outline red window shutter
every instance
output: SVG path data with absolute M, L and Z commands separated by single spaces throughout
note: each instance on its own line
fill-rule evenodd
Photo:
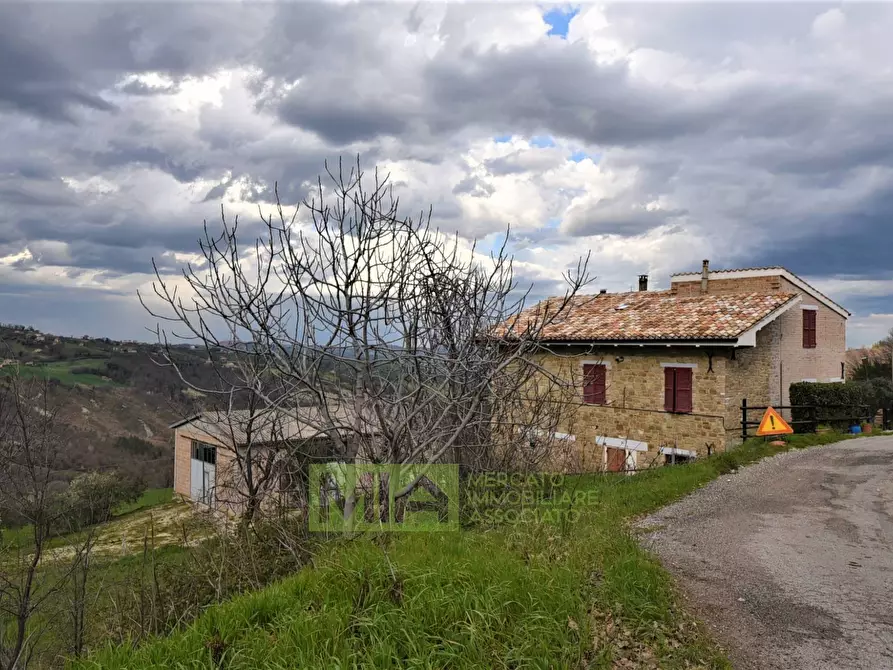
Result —
M 810 338 L 809 333 L 809 318 L 810 310 L 802 310 L 802 347 L 807 348 L 810 346 L 809 341 Z
M 587 404 L 593 404 L 595 395 L 594 372 L 595 365 L 587 364 L 583 364 L 583 401 Z
M 811 347 L 817 347 L 817 311 L 810 310 L 811 314 L 810 320 L 811 334 Z
M 594 402 L 597 404 L 606 404 L 606 365 L 595 365 L 593 380 L 594 392 Z
M 583 399 L 585 404 L 606 404 L 606 366 L 595 364 L 583 364 Z
M 664 407 L 665 411 L 671 412 L 675 410 L 675 368 L 668 367 L 664 368 L 665 374 L 665 396 Z
M 676 391 L 675 396 L 675 411 L 688 413 L 692 412 L 693 404 L 693 381 L 692 369 L 688 368 L 675 368 Z
M 816 325 L 816 320 L 817 312 L 814 310 L 803 310 L 803 348 L 814 348 L 817 346 Z

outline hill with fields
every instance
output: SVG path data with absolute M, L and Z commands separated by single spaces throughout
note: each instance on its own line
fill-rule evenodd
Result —
M 159 345 L 129 341 L 122 342 L 103 338 L 55 336 L 27 326 L 3 324 L 0 328 L 0 377 L 17 374 L 21 377 L 46 379 L 50 386 L 50 398 L 67 430 L 58 477 L 67 479 L 82 471 L 116 469 L 142 477 L 150 487 L 169 487 L 172 474 L 172 433 L 167 426 L 202 404 L 203 397 L 189 388 L 170 366 L 160 365 L 163 359 Z M 213 387 L 216 378 L 207 352 L 180 345 L 174 350 L 181 368 L 190 381 Z

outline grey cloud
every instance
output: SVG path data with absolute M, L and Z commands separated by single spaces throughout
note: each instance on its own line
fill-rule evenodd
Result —
M 478 197 L 488 197 L 493 194 L 494 188 L 479 178 L 474 176 L 469 176 L 456 184 L 451 193 L 458 195 L 469 194 Z
M 748 253 L 745 259 L 757 265 L 785 265 L 798 274 L 815 276 L 844 275 L 866 279 L 887 279 L 893 272 L 893 264 L 889 258 L 893 243 L 893 177 L 885 183 L 880 185 L 872 195 L 838 211 L 811 214 L 808 221 L 804 216 L 777 222 L 779 229 L 796 230 L 806 228 L 810 234 L 796 237 L 797 254 L 790 254 L 790 246 L 767 245 L 764 251 Z M 889 307 L 890 296 L 886 298 Z
M 279 107 L 279 114 L 283 121 L 314 131 L 330 142 L 337 144 L 345 144 L 361 140 L 369 140 L 385 135 L 400 135 L 407 127 L 407 119 L 401 117 L 400 110 L 390 109 L 377 105 L 371 101 L 354 99 L 350 96 L 319 97 L 320 93 L 304 91 L 302 87 L 295 90 Z
M 161 86 L 151 86 L 139 80 L 133 80 L 119 87 L 119 91 L 126 94 L 136 96 L 143 96 L 164 95 L 172 93 L 178 90 L 178 85 L 174 84 Z
M 200 3 L 173 6 L 164 4 L 66 3 L 29 4 L 14 2 L 0 5 L 0 61 L 5 65 L 0 72 L 0 105 L 54 121 L 77 121 L 74 109 L 81 107 L 110 112 L 116 107 L 99 93 L 126 73 L 161 72 L 175 77 L 200 75 L 214 70 L 226 63 L 250 60 L 250 51 L 269 17 L 269 11 L 262 8 L 233 5 L 223 11 L 217 6 Z M 121 92 L 144 94 L 137 83 Z
M 3 66 L 0 70 L 0 104 L 26 114 L 31 114 L 57 121 L 73 121 L 73 108 L 84 107 L 111 112 L 115 107 L 98 95 L 88 91 L 69 68 L 53 58 L 41 45 L 29 43 L 19 31 L 14 22 L 6 23 L 0 15 L 0 33 L 0 62 Z
M 627 198 L 602 198 L 592 206 L 575 210 L 568 216 L 562 226 L 562 231 L 572 236 L 613 234 L 625 236 L 639 235 L 653 228 L 667 224 L 686 214 L 685 210 L 673 209 L 669 210 L 659 209 L 648 209 L 641 203 L 632 202 Z
M 27 178 L 13 179 L 0 177 L 0 201 L 7 206 L 36 207 L 47 207 L 54 208 L 73 205 L 77 202 L 75 196 L 60 179 L 54 180 Z
M 106 169 L 134 165 L 143 165 L 153 167 L 169 174 L 181 182 L 191 182 L 203 175 L 207 167 L 199 160 L 193 159 L 189 165 L 183 159 L 171 155 L 155 147 L 129 143 L 129 141 L 113 141 L 109 143 L 109 150 L 95 153 L 89 157 L 92 164 L 99 168 Z

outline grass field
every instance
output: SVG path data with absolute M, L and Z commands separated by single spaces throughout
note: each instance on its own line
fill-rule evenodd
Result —
M 11 374 L 16 368 L 23 379 L 29 379 L 37 377 L 44 377 L 57 380 L 61 383 L 67 385 L 81 384 L 89 386 L 120 386 L 115 382 L 98 374 L 86 373 L 73 373 L 73 369 L 90 367 L 89 368 L 102 369 L 105 363 L 104 359 L 87 358 L 81 359 L 51 362 L 26 366 L 22 365 L 17 368 L 10 366 L 0 369 L 0 374 Z
M 121 614 L 117 608 L 134 593 L 134 584 L 145 578 L 146 570 L 175 570 L 187 557 L 187 553 L 180 545 L 183 525 L 196 528 L 190 506 L 172 501 L 172 489 L 149 489 L 137 501 L 123 505 L 116 510 L 112 521 L 96 526 L 91 563 L 91 596 L 88 610 L 87 644 L 96 644 L 101 640 L 107 640 Z M 50 594 L 29 623 L 33 630 L 42 631 L 38 650 L 29 667 L 40 668 L 59 668 L 69 650 L 70 588 Z M 74 547 L 85 539 L 88 529 L 74 534 L 52 538 L 48 543 L 37 577 L 37 592 L 42 597 L 49 593 L 47 589 L 70 564 Z M 30 526 L 16 529 L 4 529 L 0 543 L 0 575 L 7 567 L 21 565 L 29 560 L 32 539 Z M 146 534 L 151 534 L 153 550 L 147 567 L 143 549 Z M 0 612 L 0 630 L 5 623 L 9 634 L 14 623 Z M 13 567 L 7 576 L 23 574 Z
M 108 647 L 74 668 L 363 668 L 727 668 L 728 662 L 698 624 L 681 609 L 672 581 L 654 558 L 640 548 L 629 522 L 690 492 L 718 476 L 780 450 L 758 439 L 726 453 L 682 466 L 659 468 L 633 476 L 597 475 L 566 480 L 564 487 L 576 495 L 579 518 L 569 522 L 536 522 L 456 533 L 395 534 L 327 544 L 308 568 L 272 586 L 211 608 L 191 626 L 137 648 L 127 645 Z M 788 448 L 838 441 L 843 435 L 793 436 Z
M 115 510 L 115 516 L 119 517 L 137 511 L 171 502 L 173 495 L 173 488 L 160 488 L 158 489 L 148 489 L 141 495 L 139 499 L 131 503 L 126 503 L 122 505 Z
M 174 490 L 168 487 L 163 489 L 148 489 L 135 502 L 123 504 L 113 512 L 116 519 L 137 511 L 159 506 L 171 502 Z M 31 525 L 12 529 L 2 529 L 2 535 L 0 535 L 0 547 L 8 550 L 30 546 L 32 541 L 31 534 Z M 65 537 L 52 538 L 49 543 L 50 547 L 56 547 L 61 546 L 69 542 L 69 538 Z M 105 526 L 107 531 L 115 528 L 115 519 Z

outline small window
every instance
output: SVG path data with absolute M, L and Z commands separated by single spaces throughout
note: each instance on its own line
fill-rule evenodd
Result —
M 802 310 L 803 320 L 803 348 L 815 348 L 817 345 L 816 320 L 817 311 L 812 309 L 808 310 Z
M 696 460 L 694 456 L 675 453 L 664 454 L 664 464 L 668 466 L 673 465 L 680 465 L 694 462 Z
M 691 368 L 677 367 L 664 367 L 665 377 L 665 411 L 677 413 L 691 413 L 693 409 L 693 377 Z
M 606 404 L 606 366 L 602 364 L 583 364 L 583 400 L 585 404 L 591 404 L 602 405 Z
M 200 461 L 212 465 L 216 465 L 216 446 L 211 445 L 194 440 L 192 443 L 192 459 Z

